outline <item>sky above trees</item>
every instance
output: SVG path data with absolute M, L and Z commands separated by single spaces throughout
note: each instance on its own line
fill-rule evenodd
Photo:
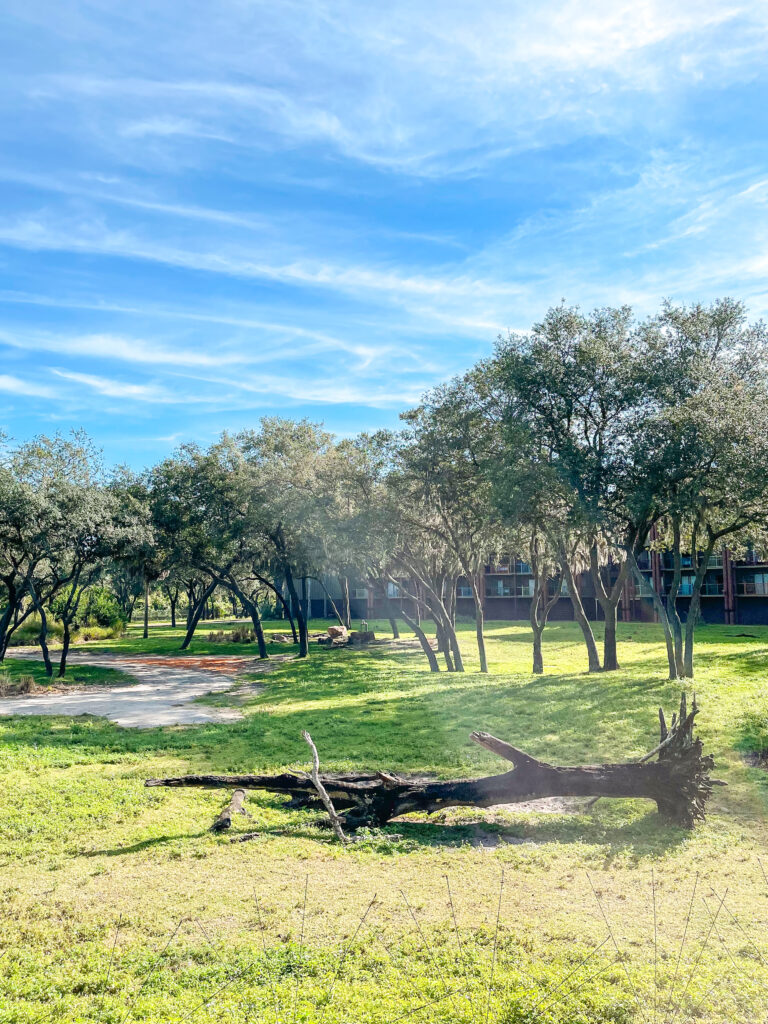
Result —
M 729 294 L 744 299 L 753 318 L 767 312 L 768 139 L 768 7 L 760 2 L 462 3 L 246 2 L 169 4 L 6 0 L 2 14 L 0 198 L 0 426 L 15 438 L 82 425 L 102 444 L 109 459 L 143 467 L 186 438 L 208 443 L 222 430 L 249 427 L 262 415 L 311 416 L 341 434 L 388 425 L 427 388 L 489 353 L 499 332 L 526 329 L 553 303 L 632 304 L 641 315 L 656 309 L 664 296 L 684 303 Z

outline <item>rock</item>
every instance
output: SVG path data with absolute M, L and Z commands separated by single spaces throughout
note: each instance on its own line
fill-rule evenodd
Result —
M 328 626 L 327 635 L 333 639 L 342 638 L 346 638 L 348 634 L 346 627 L 336 625 Z
M 291 642 L 288 636 L 284 634 L 278 633 L 272 633 L 272 639 L 274 642 L 285 643 Z

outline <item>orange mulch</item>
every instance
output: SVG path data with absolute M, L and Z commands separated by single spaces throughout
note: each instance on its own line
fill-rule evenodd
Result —
M 126 659 L 146 664 L 164 666 L 174 668 L 182 668 L 203 669 L 226 674 L 237 673 L 250 659 L 246 656 L 214 656 L 159 657 L 137 657 Z

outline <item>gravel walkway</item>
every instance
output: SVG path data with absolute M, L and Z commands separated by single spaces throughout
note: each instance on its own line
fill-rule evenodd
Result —
M 173 657 L 173 667 L 164 665 L 161 658 L 153 658 L 144 663 L 141 657 L 125 657 L 72 651 L 69 660 L 71 664 L 87 664 L 117 669 L 137 679 L 137 684 L 125 686 L 91 686 L 53 694 L 36 694 L 0 699 L 0 715 L 61 715 L 68 716 L 91 715 L 107 718 L 121 726 L 139 728 L 230 721 L 243 717 L 236 708 L 220 709 L 194 703 L 195 699 L 207 694 L 228 690 L 238 685 L 238 679 L 233 675 L 198 667 L 205 659 L 193 658 L 195 668 L 178 668 L 180 659 Z M 245 656 L 241 661 L 250 671 L 269 670 L 273 662 L 259 662 Z M 15 657 L 28 655 L 14 652 Z

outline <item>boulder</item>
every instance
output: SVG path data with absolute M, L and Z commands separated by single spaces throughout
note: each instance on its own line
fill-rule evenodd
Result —
M 333 639 L 346 638 L 348 634 L 346 627 L 337 625 L 328 626 L 327 635 Z

